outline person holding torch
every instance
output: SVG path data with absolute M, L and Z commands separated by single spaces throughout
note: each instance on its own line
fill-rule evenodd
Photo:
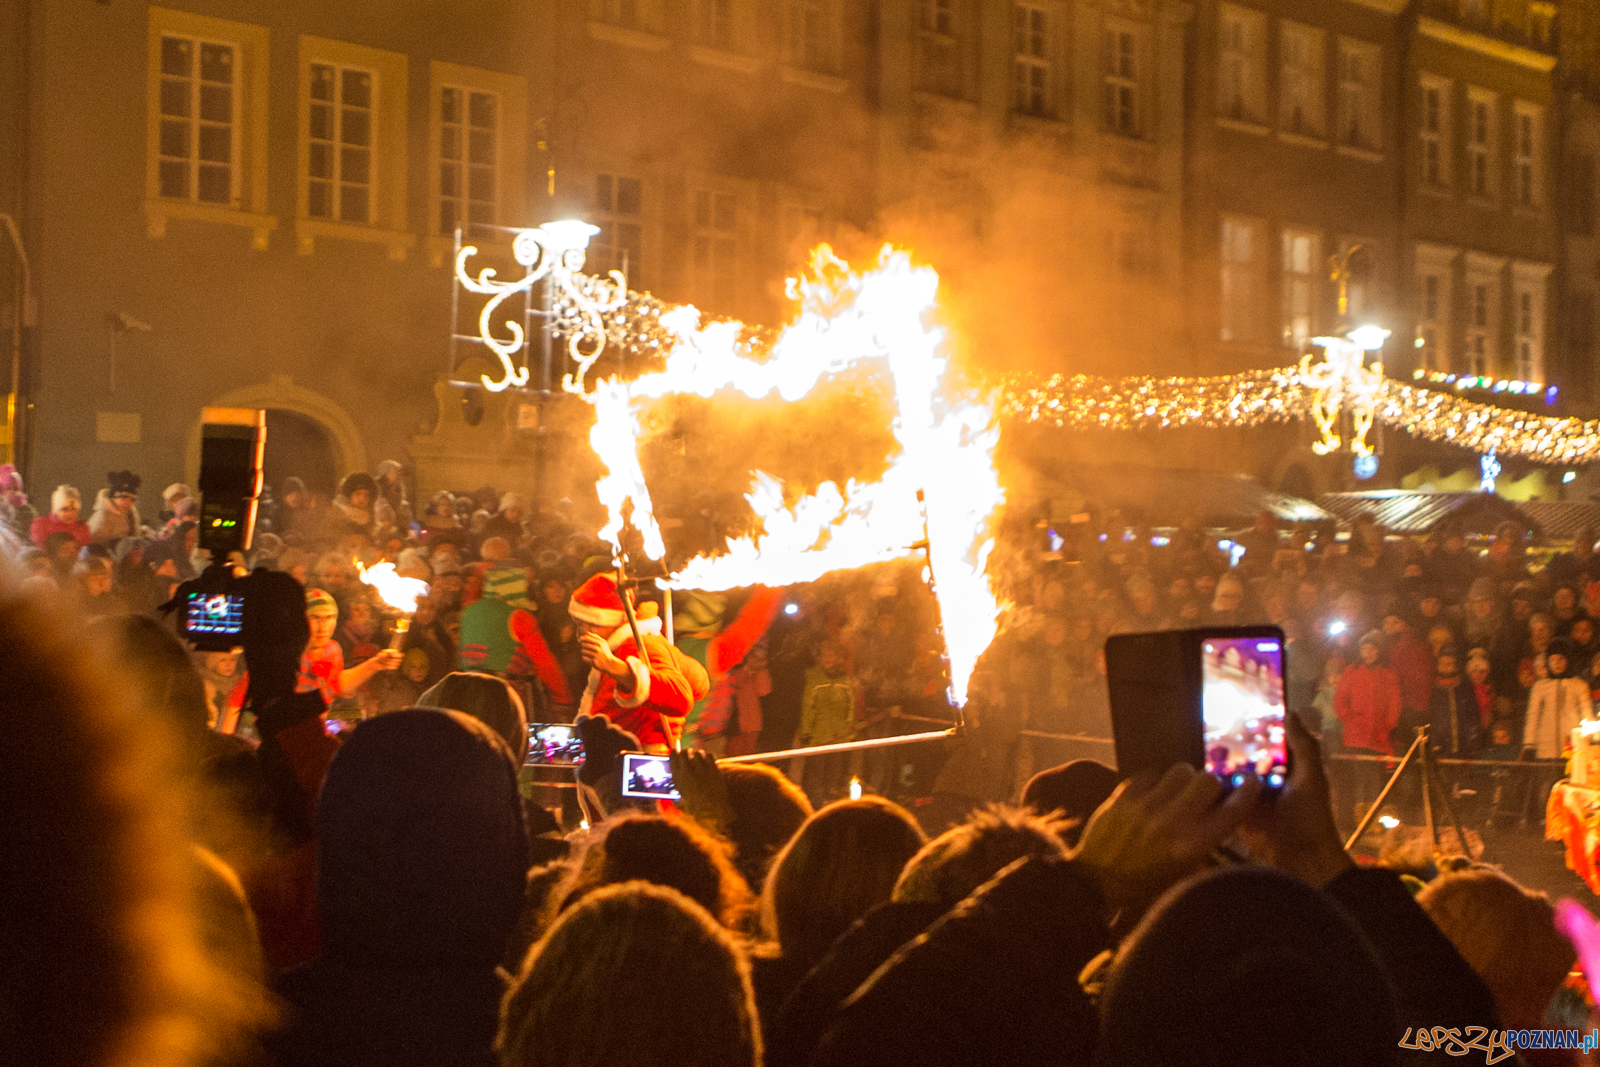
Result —
M 355 667 L 345 668 L 342 648 L 334 638 L 338 622 L 338 606 L 331 594 L 319 588 L 306 590 L 306 615 L 311 637 L 301 656 L 296 692 L 320 691 L 325 707 L 341 696 L 353 695 L 360 686 L 380 671 L 392 671 L 399 667 L 403 659 L 402 652 L 388 647 Z
M 662 625 L 653 602 L 641 605 L 630 623 L 631 595 L 620 590 L 615 575 L 599 572 L 577 588 L 569 601 L 569 613 L 580 630 L 579 642 L 583 658 L 590 668 L 588 683 L 580 703 L 580 714 L 605 715 L 614 725 L 636 736 L 645 750 L 664 753 L 675 749 L 689 710 L 709 689 L 709 680 L 703 667 L 673 646 L 661 635 Z

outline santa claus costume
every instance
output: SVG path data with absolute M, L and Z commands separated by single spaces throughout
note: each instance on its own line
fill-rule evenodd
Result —
M 637 737 L 645 750 L 665 752 L 675 748 L 690 708 L 709 691 L 709 680 L 702 666 L 670 644 L 661 634 L 662 627 L 653 602 L 639 606 L 636 622 L 643 653 L 634 640 L 614 574 L 603 573 L 592 576 L 573 593 L 567 610 L 575 621 L 598 628 L 614 656 L 626 663 L 632 675 L 632 690 L 621 689 L 617 678 L 591 667 L 587 687 L 580 701 L 579 713 L 604 714 L 617 726 Z

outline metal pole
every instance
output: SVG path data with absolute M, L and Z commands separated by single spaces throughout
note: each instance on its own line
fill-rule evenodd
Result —
M 1384 787 L 1344 846 L 1347 851 L 1353 847 L 1376 816 L 1383 803 L 1422 745 L 1422 739 L 1420 735 L 1413 743 Z
M 1422 792 L 1424 823 L 1432 841 L 1433 856 L 1438 857 L 1441 853 L 1440 840 L 1433 814 L 1432 797 L 1432 780 L 1429 771 L 1428 752 L 1425 729 L 1417 727 L 1417 737 L 1419 770 L 1422 778 Z
M 21 268 L 18 284 L 14 288 L 16 304 L 12 317 L 12 353 L 8 418 L 11 435 L 10 449 L 12 462 L 21 470 L 20 436 L 17 415 L 20 410 L 20 372 L 22 360 L 22 330 L 32 302 L 31 279 L 31 267 L 15 220 L 8 214 L 0 214 L 12 241 Z
M 1452 799 L 1450 787 L 1439 779 L 1439 762 L 1430 749 L 1427 753 L 1427 763 L 1431 779 L 1439 783 L 1440 795 L 1447 815 L 1458 836 L 1458 843 L 1463 855 L 1471 859 L 1470 849 Z
M 917 489 L 916 498 L 921 506 L 924 532 L 924 536 L 919 545 L 911 546 L 915 549 L 919 547 L 924 551 L 928 574 L 927 585 L 933 597 L 935 628 L 945 649 L 942 658 L 948 679 L 950 675 L 950 662 L 948 642 L 945 636 L 941 607 L 938 601 L 936 579 L 931 553 L 931 535 L 928 520 L 925 489 Z M 958 726 L 964 725 L 964 709 L 954 703 L 950 696 L 950 690 L 947 686 L 947 701 L 953 708 Z
M 955 737 L 959 732 L 959 727 L 946 730 L 903 735 L 893 737 L 806 747 L 732 757 L 721 758 L 716 761 L 719 765 L 753 763 L 774 760 L 891 747 Z
M 459 260 L 462 243 L 462 231 L 459 223 L 454 230 L 454 253 L 450 267 L 452 283 L 451 296 L 451 312 L 449 354 L 449 378 L 454 379 L 457 366 L 456 354 L 458 326 L 459 320 L 460 280 L 456 272 L 456 264 Z
M 648 666 L 648 655 L 639 630 L 635 613 L 625 581 L 625 567 L 624 560 L 619 558 L 616 570 L 619 596 L 640 660 Z M 666 716 L 663 712 L 660 716 L 662 730 L 674 751 L 682 750 L 679 737 L 673 732 Z

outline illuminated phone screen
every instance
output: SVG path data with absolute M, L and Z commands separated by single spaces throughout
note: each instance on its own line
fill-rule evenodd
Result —
M 1206 770 L 1237 786 L 1252 772 L 1271 788 L 1283 786 L 1287 773 L 1283 655 L 1282 643 L 1275 638 L 1240 637 L 1236 638 L 1207 638 L 1201 643 L 1202 665 L 1202 702 Z

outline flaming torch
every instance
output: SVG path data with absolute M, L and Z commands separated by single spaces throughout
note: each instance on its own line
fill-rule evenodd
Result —
M 380 599 L 390 608 L 400 613 L 389 648 L 394 651 L 400 651 L 420 597 L 428 595 L 430 588 L 429 584 L 421 580 L 398 575 L 393 564 L 388 562 L 380 562 L 369 569 L 356 559 L 355 564 L 361 581 L 375 589 Z

